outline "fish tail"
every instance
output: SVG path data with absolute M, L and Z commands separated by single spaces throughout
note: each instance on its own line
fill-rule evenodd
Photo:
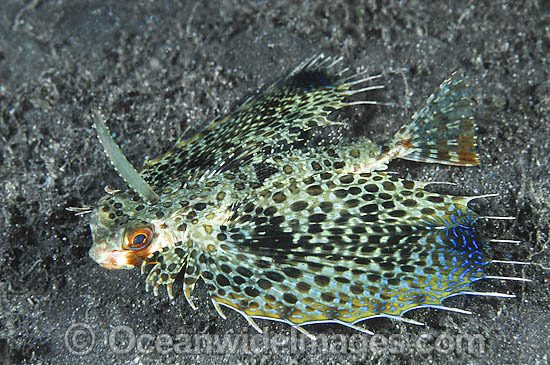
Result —
M 461 72 L 455 72 L 440 85 L 438 92 L 430 96 L 420 110 L 413 115 L 410 122 L 402 127 L 391 140 L 389 144 L 390 148 L 395 148 L 398 152 L 395 157 L 414 161 L 452 165 L 473 166 L 479 164 L 478 155 L 475 151 L 476 141 L 476 125 L 472 114 L 472 102 L 468 94 L 468 85 Z

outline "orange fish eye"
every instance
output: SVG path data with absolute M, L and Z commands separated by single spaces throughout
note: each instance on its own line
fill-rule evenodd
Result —
M 127 247 L 132 250 L 139 250 L 143 249 L 149 245 L 152 240 L 153 236 L 153 231 L 149 228 L 144 227 L 138 228 L 132 231 L 128 232 L 127 237 Z

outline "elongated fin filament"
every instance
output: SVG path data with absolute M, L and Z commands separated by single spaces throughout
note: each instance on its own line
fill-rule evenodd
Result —
M 221 318 L 225 320 L 227 319 L 226 315 L 223 312 L 220 306 L 216 300 L 214 299 L 212 299 L 212 304 L 213 302 L 214 307 Z
M 382 74 L 373 75 L 354 80 L 352 80 L 353 78 L 367 74 L 370 71 L 366 70 L 363 71 L 345 78 L 342 78 L 341 82 L 345 82 L 344 86 L 350 86 L 366 82 L 377 79 L 383 76 L 382 75 Z
M 516 281 L 531 282 L 531 280 L 529 279 L 517 277 L 511 277 L 493 276 L 485 276 L 485 279 L 492 279 L 507 280 Z
M 396 317 L 396 319 L 405 323 L 412 324 L 420 326 L 425 326 L 425 323 L 420 322 L 415 320 L 403 317 Z
M 349 94 L 347 95 L 354 95 L 363 92 L 374 90 L 382 89 L 386 86 L 382 85 L 376 85 L 374 86 L 364 87 L 362 88 L 349 90 L 347 93 Z
M 497 263 L 510 264 L 527 265 L 535 265 L 537 264 L 526 262 L 516 261 L 498 260 L 492 260 L 491 263 Z
M 511 298 L 515 298 L 517 296 L 513 294 L 508 294 L 496 292 L 479 292 L 469 291 L 466 291 L 461 293 L 461 294 L 468 295 L 487 296 L 494 297 Z
M 184 291 L 184 295 L 186 299 L 186 300 L 190 306 L 193 310 L 197 310 L 198 308 L 193 301 L 190 294 L 191 290 L 188 288 L 187 287 Z
M 114 141 L 107 126 L 104 121 L 102 115 L 98 112 L 94 112 L 94 124 L 99 138 L 104 148 L 104 149 L 115 169 L 126 183 L 134 190 L 145 200 L 150 203 L 154 203 L 159 200 L 159 196 L 155 193 L 151 187 L 135 169 L 126 158 Z
M 485 219 L 502 220 L 513 220 L 517 219 L 515 217 L 505 216 L 482 216 L 478 218 L 481 219 Z
M 458 308 L 450 307 L 442 305 L 430 305 L 430 308 L 439 309 L 454 312 L 458 313 L 471 315 L 472 313 L 473 312 L 465 310 Z
M 473 200 L 484 198 L 496 197 L 500 195 L 496 193 L 492 193 L 494 194 L 488 194 L 480 195 L 465 197 L 468 203 Z
M 515 244 L 519 244 L 522 242 L 519 240 L 514 240 L 496 239 L 491 239 L 490 242 L 500 243 Z
M 302 327 L 300 326 L 293 326 L 293 328 L 294 328 L 309 338 L 310 340 L 315 341 L 317 340 L 315 336 L 310 333 Z

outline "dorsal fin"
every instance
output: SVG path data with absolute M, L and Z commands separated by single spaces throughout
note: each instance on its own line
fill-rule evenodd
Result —
M 159 200 L 159 196 L 155 193 L 151 187 L 136 170 L 130 163 L 116 144 L 111 135 L 109 130 L 104 121 L 104 118 L 101 113 L 96 111 L 94 114 L 94 125 L 104 149 L 115 169 L 122 178 L 128 185 L 132 189 L 136 192 L 146 201 L 152 204 Z

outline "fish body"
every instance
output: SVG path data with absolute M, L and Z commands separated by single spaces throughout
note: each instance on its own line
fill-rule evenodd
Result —
M 240 313 L 257 329 L 254 318 L 282 321 L 300 329 L 304 325 L 323 322 L 338 323 L 359 329 L 355 324 L 368 318 L 385 317 L 401 319 L 408 310 L 425 307 L 446 308 L 442 301 L 454 295 L 472 293 L 472 283 L 487 276 L 484 270 L 489 260 L 473 225 L 480 216 L 466 205 L 473 198 L 432 193 L 424 189 L 428 183 L 406 180 L 384 172 L 389 162 L 397 158 L 423 162 L 467 166 L 478 165 L 474 120 L 466 82 L 462 74 L 454 72 L 391 139 L 380 145 L 362 137 L 349 143 L 338 141 L 315 145 L 310 142 L 312 131 L 336 123 L 326 118 L 331 112 L 360 102 L 347 101 L 350 96 L 377 88 L 359 86 L 375 78 L 347 74 L 334 59 L 318 56 L 303 62 L 289 74 L 262 92 L 251 97 L 232 113 L 216 120 L 192 138 L 178 140 L 174 147 L 159 158 L 147 162 L 139 174 L 156 195 L 154 201 L 128 181 L 132 189 L 109 194 L 100 200 L 91 215 L 91 229 L 94 242 L 89 255 L 99 264 L 108 269 L 141 267 L 143 272 L 148 271 L 145 285 L 157 294 L 159 287 L 166 286 L 172 298 L 175 279 L 182 278 L 184 296 L 194 309 L 191 293 L 199 278 L 204 281 L 217 311 L 223 316 L 220 304 Z

